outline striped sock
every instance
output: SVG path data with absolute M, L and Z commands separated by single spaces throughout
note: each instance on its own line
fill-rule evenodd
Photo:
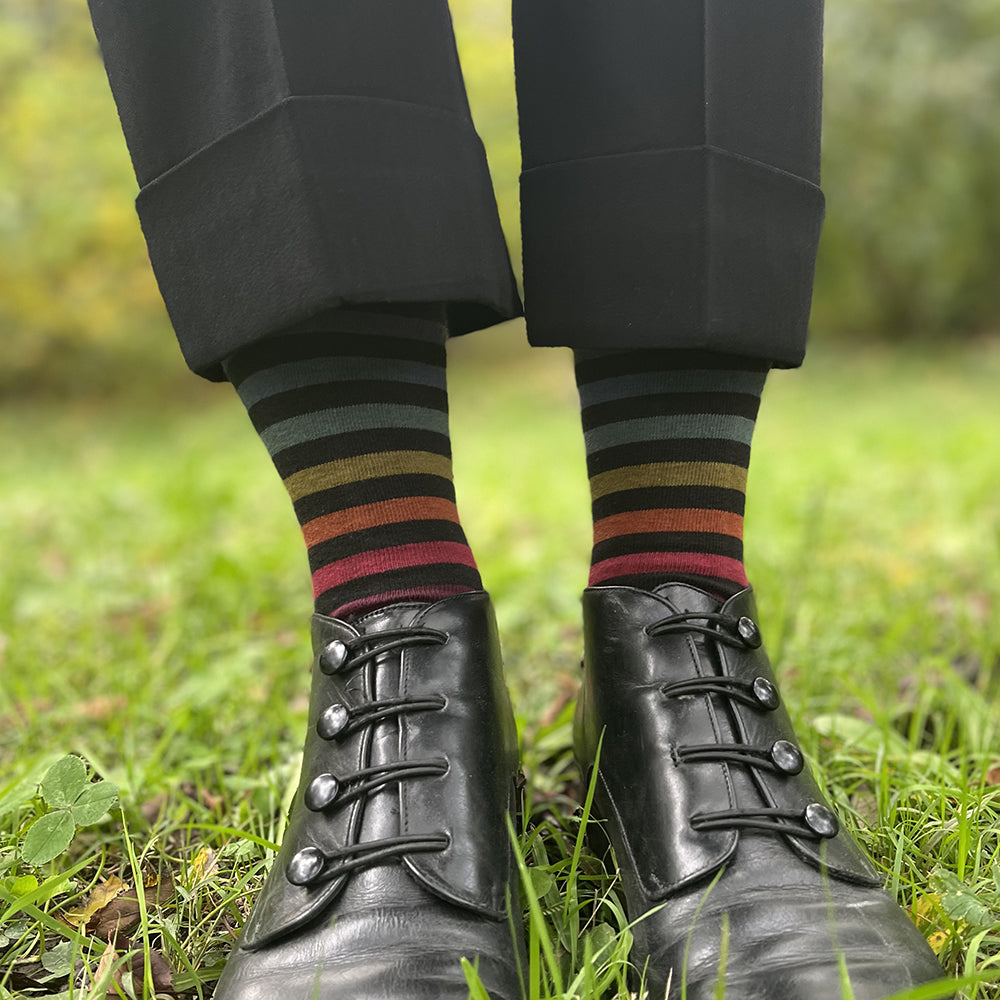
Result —
M 723 598 L 748 586 L 743 563 L 743 516 L 751 440 L 768 365 L 753 359 L 691 351 L 637 350 L 624 353 L 576 352 L 575 359 L 591 488 L 594 541 L 589 585 L 625 585 L 648 589 L 669 581 L 693 584 Z
M 308 548 L 316 612 L 348 618 L 382 606 L 409 600 L 432 601 L 483 587 L 458 517 L 452 475 L 443 333 L 438 341 L 395 336 L 328 333 L 289 334 L 261 342 L 234 355 L 226 364 L 227 376 L 236 388 L 289 493 Z M 413 323 L 395 316 L 390 322 Z

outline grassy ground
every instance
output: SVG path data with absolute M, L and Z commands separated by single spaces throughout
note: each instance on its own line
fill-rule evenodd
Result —
M 230 391 L 194 387 L 190 399 L 122 408 L 111 404 L 21 405 L 0 415 L 0 566 L 0 995 L 96 998 L 160 991 L 207 998 L 282 831 L 283 808 L 294 788 L 307 691 L 309 584 L 300 538 L 279 481 Z M 769 381 L 751 468 L 746 555 L 762 608 L 764 632 L 806 750 L 822 766 L 829 792 L 952 973 L 990 972 L 1000 966 L 1000 744 L 997 687 L 1000 669 L 1000 344 L 930 356 L 816 350 L 801 373 L 775 373 Z M 514 330 L 489 354 L 471 338 L 452 345 L 453 427 L 460 509 L 497 606 L 534 804 L 528 888 L 537 896 L 554 964 L 538 960 L 536 997 L 615 995 L 625 946 L 616 889 L 596 861 L 585 858 L 571 886 L 579 907 L 562 905 L 577 824 L 573 814 L 580 792 L 570 759 L 568 713 L 580 652 L 577 606 L 589 555 L 588 500 L 575 398 L 566 352 L 518 350 Z M 36 786 L 51 763 L 71 752 L 120 788 L 121 810 L 79 829 L 69 851 L 38 867 L 24 861 L 28 826 L 48 809 Z M 96 885 L 106 894 L 90 915 L 78 912 Z M 1000 988 L 968 986 L 965 997 L 998 998 Z M 603 944 L 612 966 L 584 959 Z

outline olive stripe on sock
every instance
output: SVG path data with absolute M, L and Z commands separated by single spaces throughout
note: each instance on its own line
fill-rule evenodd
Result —
M 326 457 L 330 461 L 353 458 L 359 455 L 390 452 L 399 446 L 398 430 L 390 428 L 377 428 L 321 437 L 313 441 L 287 447 L 271 456 L 282 478 L 286 478 L 294 473 L 313 467 L 318 447 Z M 436 454 L 446 459 L 451 457 L 450 440 L 447 433 L 414 429 L 407 433 L 407 444 L 411 449 Z
M 451 481 L 451 459 L 443 456 L 423 451 L 397 451 L 360 455 L 350 458 L 321 463 L 287 477 L 284 484 L 294 502 L 311 493 L 334 486 L 411 473 L 427 473 Z
M 752 437 L 766 372 L 764 364 L 720 355 L 654 350 L 580 355 L 575 359 L 595 523 L 590 583 L 651 587 L 669 580 L 697 583 L 716 593 L 729 594 L 747 585 L 743 563 L 743 511 Z
M 431 600 L 481 588 L 481 580 L 458 517 L 453 484 L 443 343 L 402 336 L 295 334 L 256 345 L 227 362 L 226 368 L 291 497 L 307 546 L 317 612 L 354 615 L 398 600 Z M 407 324 L 405 317 L 387 317 L 386 324 Z
M 669 477 L 680 485 L 688 487 L 699 486 L 716 487 L 738 491 L 745 494 L 747 469 L 737 465 L 708 462 L 662 462 L 615 469 L 595 475 L 591 480 L 592 499 L 600 499 L 608 494 L 628 490 L 655 487 Z

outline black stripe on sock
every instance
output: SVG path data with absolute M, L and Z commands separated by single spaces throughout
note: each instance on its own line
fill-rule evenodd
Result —
M 415 473 L 390 476 L 344 484 L 307 495 L 295 502 L 294 507 L 297 519 L 302 524 L 335 511 L 386 500 L 412 496 L 438 497 L 455 502 L 455 491 L 452 481 L 433 474 Z
M 239 351 L 224 362 L 227 377 L 237 389 L 242 381 L 259 371 L 276 367 L 287 363 L 333 357 L 354 358 L 390 359 L 419 362 L 443 367 L 446 362 L 446 350 L 442 344 L 412 338 L 350 333 L 311 333 L 287 334 L 260 341 Z
M 374 379 L 370 380 L 354 380 L 297 388 L 276 394 L 261 400 L 249 408 L 248 413 L 255 428 L 259 434 L 275 423 L 313 412 L 366 403 L 385 403 L 420 407 L 443 413 L 448 413 L 448 396 L 445 390 L 421 384 Z
M 467 539 L 461 526 L 453 521 L 438 519 L 426 519 L 387 524 L 342 535 L 318 544 L 309 549 L 310 569 L 314 571 L 335 561 L 366 552 L 402 545 L 436 542 L 456 542 L 467 545 Z
M 460 586 L 472 590 L 482 590 L 482 581 L 478 571 L 463 564 L 453 563 L 441 563 L 406 568 L 362 577 L 324 591 L 316 599 L 316 609 L 318 613 L 328 615 L 346 605 L 368 597 L 384 594 L 398 590 L 416 590 L 422 587 Z
M 271 457 L 282 479 L 296 473 L 323 463 L 383 452 L 408 451 L 423 451 L 451 458 L 450 437 L 431 431 L 416 429 L 412 430 L 380 429 L 349 432 L 321 438 L 275 452 Z
M 595 520 L 612 515 L 630 512 L 659 509 L 710 509 L 730 512 L 742 516 L 745 511 L 745 495 L 742 491 L 723 487 L 685 485 L 679 486 L 647 487 L 614 492 L 592 501 L 592 512 Z
M 658 532 L 621 535 L 604 540 L 593 547 L 592 563 L 620 556 L 646 553 L 687 552 L 728 557 L 739 561 L 743 559 L 743 541 L 730 535 L 711 532 Z
M 727 439 L 666 439 L 647 442 L 638 442 L 613 447 L 590 453 L 587 457 L 587 468 L 589 477 L 608 471 L 653 463 L 672 462 L 703 462 L 728 464 L 747 469 L 750 461 L 750 446 Z
M 585 431 L 604 425 L 630 420 L 678 415 L 733 415 L 755 420 L 759 409 L 760 397 L 754 394 L 723 392 L 698 392 L 694 393 L 667 393 L 651 395 L 630 396 L 584 407 L 582 411 L 582 423 Z

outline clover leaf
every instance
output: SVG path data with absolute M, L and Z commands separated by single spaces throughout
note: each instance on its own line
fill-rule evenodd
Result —
M 68 755 L 53 763 L 40 782 L 41 797 L 50 811 L 38 818 L 29 829 L 22 845 L 22 856 L 27 863 L 35 867 L 48 863 L 68 848 L 79 827 L 96 824 L 114 805 L 118 797 L 118 789 L 112 782 L 104 780 L 93 782 L 89 780 L 85 761 L 74 755 Z

